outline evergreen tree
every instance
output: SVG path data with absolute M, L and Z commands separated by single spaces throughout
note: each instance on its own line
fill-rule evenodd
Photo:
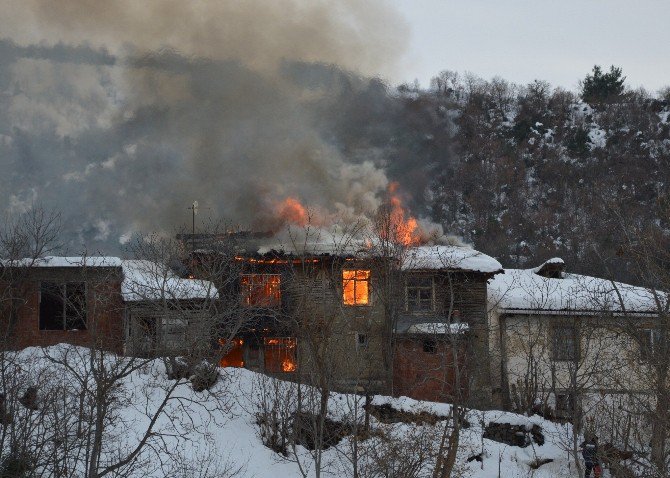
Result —
M 582 91 L 581 96 L 584 101 L 590 104 L 601 103 L 620 96 L 624 91 L 624 84 L 626 77 L 622 75 L 622 68 L 611 65 L 609 72 L 604 74 L 600 66 L 594 65 L 592 74 L 588 74 L 581 83 Z

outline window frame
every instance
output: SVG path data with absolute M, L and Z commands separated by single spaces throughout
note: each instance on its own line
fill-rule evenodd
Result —
M 88 285 L 87 281 L 66 281 L 40 280 L 38 292 L 37 323 L 39 332 L 68 331 L 72 332 L 88 330 Z M 45 290 L 48 285 L 52 286 L 59 291 L 58 299 L 60 303 L 61 311 L 61 327 L 57 328 L 51 328 L 43 327 L 43 322 L 44 324 L 42 303 Z M 72 287 L 77 286 L 81 286 L 83 300 L 83 304 L 76 304 L 72 301 L 68 290 L 68 286 Z M 67 314 L 72 308 L 76 308 L 75 314 Z
M 639 346 L 640 357 L 641 361 L 646 362 L 653 360 L 657 352 L 658 345 L 655 345 L 661 341 L 661 332 L 658 328 L 652 327 L 645 327 L 641 329 L 641 334 Z
M 372 300 L 371 285 L 372 273 L 371 269 L 362 269 L 358 268 L 354 269 L 346 268 L 348 269 L 342 269 L 341 279 L 342 291 L 342 304 L 347 307 L 368 307 L 372 306 Z M 356 302 L 356 290 L 359 282 L 363 282 L 367 283 L 367 302 L 361 303 Z M 354 303 L 347 303 L 346 292 L 348 282 L 353 283 L 353 293 Z M 367 273 L 367 278 L 361 279 L 357 278 L 357 273 L 362 272 Z M 345 273 L 352 272 L 354 273 L 352 278 L 345 278 Z
M 263 338 L 263 369 L 266 373 L 279 374 L 292 374 L 297 373 L 299 368 L 298 355 L 298 346 L 297 337 L 285 336 L 269 336 Z M 275 350 L 285 350 L 290 352 L 288 353 L 284 353 L 283 356 L 291 359 L 294 366 L 294 370 L 283 370 L 282 366 L 283 362 L 279 363 L 278 369 L 269 370 L 268 365 L 268 359 L 267 354 L 268 348 Z M 275 344 L 267 343 L 272 340 L 276 340 L 280 343 Z
M 552 360 L 556 362 L 579 362 L 581 355 L 581 349 L 579 327 L 574 324 L 555 324 L 552 329 Z M 559 331 L 570 330 L 573 347 L 569 350 L 565 345 L 570 337 L 563 333 L 559 333 Z
M 558 417 L 564 419 L 573 419 L 579 415 L 580 405 L 577 394 L 571 391 L 565 390 L 554 392 L 554 409 Z M 562 404 L 567 405 L 567 407 L 559 407 L 559 403 Z
M 369 348 L 369 335 L 366 333 L 356 332 L 355 335 L 356 345 L 356 349 L 357 351 L 361 351 L 368 350 Z M 361 338 L 363 338 L 363 341 L 361 341 Z
M 435 279 L 434 275 L 427 276 L 425 275 L 410 275 L 405 278 L 405 312 L 420 314 L 425 313 L 430 313 L 435 311 Z M 423 290 L 430 289 L 430 304 L 429 308 L 425 309 L 420 308 L 416 309 L 410 309 L 410 289 Z M 410 286 L 410 280 L 417 280 L 426 279 L 430 279 L 430 286 Z M 419 297 L 419 303 L 422 301 Z
M 281 274 L 277 273 L 245 273 L 239 273 L 239 280 L 241 300 L 242 305 L 246 307 L 267 308 L 273 308 L 280 307 L 282 303 Z M 253 299 L 258 297 L 258 293 L 255 293 L 256 289 L 264 291 L 265 287 L 270 284 L 269 277 L 277 277 L 276 292 L 266 296 L 264 293 L 260 296 L 263 300 L 256 302 L 252 302 Z M 261 276 L 262 280 L 260 284 L 255 284 L 252 278 Z M 243 278 L 249 278 L 249 283 L 244 285 Z M 271 285 L 271 290 L 274 289 L 274 285 Z

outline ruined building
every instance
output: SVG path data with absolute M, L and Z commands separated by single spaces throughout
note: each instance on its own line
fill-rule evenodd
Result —
M 319 243 L 304 244 L 301 251 L 266 242 L 262 236 L 246 237 L 224 254 L 206 246 L 201 237 L 193 255 L 193 272 L 197 278 L 199 268 L 223 259 L 236 264 L 216 283 L 227 310 L 238 310 L 234 320 L 239 326 L 229 337 L 221 340 L 223 355 L 221 365 L 247 368 L 320 385 L 336 390 L 391 394 L 438 401 L 460 400 L 481 407 L 489 407 L 499 402 L 498 391 L 492 388 L 486 301 L 488 280 L 503 269 L 497 261 L 470 248 L 453 246 L 421 246 L 404 248 L 391 254 L 374 245 L 357 249 L 350 244 L 340 247 Z

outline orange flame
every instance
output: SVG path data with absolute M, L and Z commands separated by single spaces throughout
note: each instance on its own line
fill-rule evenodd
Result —
M 288 357 L 283 360 L 282 365 L 282 371 L 285 372 L 293 372 L 297 370 L 296 364 Z
M 345 305 L 369 305 L 369 292 L 370 270 L 342 270 L 343 288 L 343 301 Z
M 421 240 L 421 235 L 418 222 L 413 216 L 407 214 L 403 206 L 401 198 L 398 193 L 399 184 L 396 181 L 389 184 L 388 190 L 390 197 L 390 224 L 392 229 L 391 233 L 398 242 L 407 246 L 420 244 Z
M 277 213 L 284 223 L 289 223 L 301 226 L 305 226 L 309 220 L 308 210 L 294 197 L 288 197 L 277 206 Z

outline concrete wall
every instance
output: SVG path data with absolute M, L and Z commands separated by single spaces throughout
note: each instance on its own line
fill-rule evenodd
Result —
M 617 396 L 632 393 L 644 395 L 650 390 L 648 367 L 640 358 L 639 344 L 622 331 L 621 327 L 614 318 L 591 316 L 542 315 L 502 315 L 497 322 L 501 330 L 501 373 L 512 397 L 515 387 L 520 394 L 530 381 L 537 389 L 538 399 L 546 402 L 553 407 L 556 403 L 556 394 L 576 390 L 582 399 L 580 406 L 586 416 L 597 414 L 600 400 L 594 400 L 593 397 Z M 575 361 L 556 360 L 553 351 L 554 344 L 553 337 L 555 326 L 576 325 L 579 335 L 579 355 Z M 648 321 L 641 319 L 638 326 L 644 327 Z

